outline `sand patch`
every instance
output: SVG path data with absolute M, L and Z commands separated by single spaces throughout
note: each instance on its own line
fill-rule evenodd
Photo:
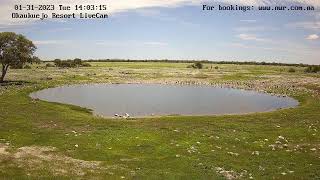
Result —
M 219 174 L 228 180 L 233 180 L 242 178 L 246 176 L 247 176 L 247 171 L 244 170 L 243 172 L 239 173 L 233 170 L 225 170 L 225 169 L 220 167 L 216 167 L 215 170 L 217 171 L 215 172 Z M 252 178 L 251 174 L 249 174 L 249 178 L 251 179 Z
M 9 155 L 9 152 L 7 152 L 8 146 L 0 143 L 0 156 L 7 155 Z
M 122 169 L 121 167 L 109 166 L 102 166 L 102 161 L 87 161 L 70 157 L 57 152 L 57 149 L 54 147 L 38 146 L 27 146 L 19 148 L 14 151 L 8 151 L 9 147 L 0 143 L 0 163 L 2 159 L 10 159 L 11 163 L 23 169 L 30 174 L 38 177 L 42 175 L 37 173 L 45 172 L 48 174 L 52 174 L 55 176 L 84 176 L 94 174 L 98 174 L 102 172 L 106 173 L 111 170 L 118 169 Z

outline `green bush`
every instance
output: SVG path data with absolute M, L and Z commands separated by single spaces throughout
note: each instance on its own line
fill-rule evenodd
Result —
M 55 67 L 53 64 L 49 63 L 48 64 L 47 62 L 46 67 Z
M 81 66 L 82 64 L 82 60 L 78 58 L 77 58 L 73 60 L 74 62 L 77 66 Z
M 291 73 L 293 73 L 297 71 L 293 68 L 291 68 L 287 71 Z
M 53 61 L 55 66 L 60 67 L 62 61 L 60 59 L 56 59 Z
M 31 66 L 30 65 L 26 65 L 25 64 L 24 69 L 31 69 Z
M 91 64 L 87 63 L 82 63 L 82 67 L 91 67 Z
M 55 65 L 56 66 L 62 68 L 68 68 L 83 67 L 88 67 L 92 66 L 88 63 L 83 62 L 81 59 L 77 58 L 73 60 L 64 60 L 56 59 L 53 61 Z
M 18 63 L 18 64 L 11 65 L 11 68 L 14 69 L 23 69 L 23 64 L 22 63 Z
M 73 68 L 77 66 L 75 62 L 72 60 L 67 60 L 65 61 L 61 61 L 60 66 L 58 67 L 67 68 Z
M 195 69 L 202 69 L 203 68 L 203 64 L 200 62 L 196 62 L 189 67 L 191 67 Z
M 320 66 L 308 66 L 305 70 L 306 73 L 316 73 L 320 72 Z

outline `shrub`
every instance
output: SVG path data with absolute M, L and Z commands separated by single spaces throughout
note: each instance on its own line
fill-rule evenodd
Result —
M 30 65 L 26 65 L 25 64 L 24 69 L 31 69 L 31 66 Z
M 11 65 L 11 68 L 14 69 L 23 69 L 23 64 L 22 63 L 19 63 Z
M 306 73 L 316 73 L 320 72 L 320 66 L 308 66 L 305 70 Z
M 196 62 L 190 66 L 193 68 L 196 69 L 202 69 L 203 68 L 203 64 L 200 62 Z
M 67 68 L 84 67 L 90 67 L 91 65 L 91 64 L 83 62 L 81 59 L 77 58 L 73 60 L 65 60 L 55 59 L 54 62 L 55 66 L 62 68 Z M 47 67 L 51 67 L 49 66 L 51 65 L 47 66 Z
M 81 66 L 82 64 L 82 60 L 78 58 L 77 58 L 73 60 L 74 62 L 77 66 Z
M 82 63 L 82 67 L 91 67 L 91 64 L 87 63 Z
M 293 68 L 291 68 L 287 71 L 291 73 L 293 73 L 297 71 Z
M 52 62 L 54 62 L 55 66 L 60 67 L 61 66 L 61 62 L 63 62 L 59 59 L 56 59 Z
M 219 67 L 217 66 L 215 66 L 215 69 L 219 69 Z
M 58 67 L 67 68 L 72 68 L 76 67 L 76 65 L 73 60 L 67 60 L 65 61 L 61 61 L 60 66 Z
M 48 64 L 47 62 L 46 67 L 55 67 L 53 64 L 49 63 Z

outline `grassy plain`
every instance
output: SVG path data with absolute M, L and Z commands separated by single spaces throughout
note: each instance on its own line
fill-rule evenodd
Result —
M 13 81 L 0 86 L 0 179 L 140 179 L 302 179 L 320 179 L 320 74 L 305 74 L 298 66 L 293 74 L 288 72 L 289 67 L 244 65 L 205 65 L 205 69 L 199 70 L 187 68 L 188 64 L 184 63 L 131 63 L 111 62 L 109 63 L 91 63 L 92 67 L 68 69 L 61 69 L 53 67 L 45 68 L 45 65 L 33 65 L 32 69 L 10 70 L 7 79 Z M 105 119 L 93 116 L 89 110 L 78 107 L 29 99 L 29 93 L 40 89 L 67 84 L 86 83 L 131 83 L 133 82 L 150 83 L 217 84 L 225 86 L 259 90 L 273 93 L 290 95 L 300 101 L 299 107 L 272 112 L 241 115 L 183 117 L 177 116 L 137 119 Z

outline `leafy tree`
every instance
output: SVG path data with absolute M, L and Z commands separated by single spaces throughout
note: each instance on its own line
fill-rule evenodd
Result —
M 76 58 L 75 60 L 74 58 L 74 62 L 77 66 L 81 66 L 82 64 L 82 60 L 78 58 Z
M 60 67 L 61 66 L 61 62 L 63 62 L 59 59 L 56 59 L 52 62 L 54 62 L 55 66 Z
M 41 59 L 35 56 L 34 56 L 32 60 L 32 62 L 36 63 L 37 64 L 41 64 L 42 60 L 41 62 Z
M 73 60 L 67 59 L 69 60 L 64 60 L 56 59 L 55 58 L 54 63 L 56 67 L 64 68 L 68 68 L 83 67 L 88 67 L 92 66 L 90 64 L 83 61 L 79 58 L 77 58 Z
M 28 40 L 25 36 L 11 32 L 4 32 L 0 33 L 0 63 L 2 66 L 1 71 L 0 82 L 3 82 L 6 74 L 7 74 L 9 67 L 19 66 L 23 65 L 28 62 L 32 62 L 34 59 L 33 53 L 35 52 L 36 48 L 32 41 Z

